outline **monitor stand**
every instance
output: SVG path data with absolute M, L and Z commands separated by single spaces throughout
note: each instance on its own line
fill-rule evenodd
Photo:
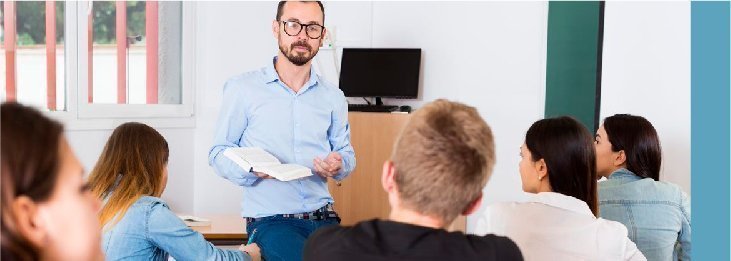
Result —
M 375 97 L 376 105 L 377 106 L 383 106 L 383 103 L 381 97 Z
M 371 104 L 349 104 L 348 109 L 349 111 L 370 112 L 390 112 L 397 111 L 399 110 L 399 106 L 388 105 L 384 105 L 382 101 L 381 97 L 375 97 L 376 102 L 375 105 Z

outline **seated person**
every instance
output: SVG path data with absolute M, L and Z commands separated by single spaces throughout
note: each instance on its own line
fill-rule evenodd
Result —
M 99 214 L 99 218 L 103 227 L 103 237 L 102 246 L 108 260 L 132 259 L 139 260 L 168 260 L 169 255 L 178 260 L 247 260 L 258 259 L 258 248 L 254 243 L 241 250 L 225 250 L 217 248 L 205 240 L 201 234 L 191 229 L 169 209 L 165 202 L 159 198 L 166 186 L 168 174 L 167 167 L 169 151 L 167 142 L 155 129 L 140 123 L 125 123 L 116 128 L 107 142 L 97 163 L 91 173 L 90 182 L 92 192 L 105 202 Z
M 62 125 L 45 117 L 37 110 L 15 103 L 3 103 L 0 107 L 0 162 L 1 207 L 2 213 L 0 234 L 1 238 L 0 260 L 104 260 L 100 245 L 100 227 L 95 215 L 100 208 L 100 201 L 93 196 L 83 178 L 83 167 L 72 151 L 64 135 Z
M 488 206 L 477 223 L 477 233 L 493 233 L 507 236 L 516 242 L 527 260 L 646 260 L 627 235 L 627 230 L 621 223 L 597 218 L 597 183 L 595 152 L 591 135 L 581 123 L 570 117 L 560 117 L 540 120 L 534 123 L 526 133 L 525 142 L 521 147 L 519 170 L 524 191 L 533 194 L 529 202 L 517 203 L 506 202 Z
M 606 118 L 597 132 L 595 143 L 597 159 L 597 174 L 608 179 L 599 183 L 599 205 L 601 217 L 623 223 L 630 230 L 629 237 L 649 260 L 690 260 L 691 242 L 690 209 L 690 201 L 686 194 L 675 184 L 659 181 L 661 162 L 661 148 L 656 130 L 649 121 L 642 117 L 624 114 L 618 114 Z
M 480 207 L 482 191 L 491 173 L 495 161 L 493 137 L 490 129 L 474 108 L 459 103 L 437 100 L 416 111 L 400 135 L 390 160 L 383 163 L 382 184 L 388 195 L 391 211 L 388 220 L 372 220 L 359 223 L 351 227 L 332 226 L 318 230 L 306 242 L 303 259 L 315 261 L 340 260 L 356 261 L 403 260 L 523 260 L 519 248 L 508 238 L 491 235 L 482 236 L 466 235 L 460 232 L 449 232 L 445 230 L 458 215 L 468 215 Z

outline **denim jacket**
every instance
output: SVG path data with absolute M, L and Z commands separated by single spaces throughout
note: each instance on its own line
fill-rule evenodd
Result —
M 691 250 L 690 201 L 687 195 L 676 185 L 665 182 L 659 182 L 649 178 L 642 178 L 623 168 L 612 173 L 607 180 L 599 183 L 599 199 L 600 217 L 620 222 L 627 227 L 630 238 L 650 261 L 655 260 L 690 260 Z
M 202 235 L 186 226 L 184 222 L 176 216 L 160 198 L 143 196 L 133 203 L 118 223 L 104 229 L 102 244 L 107 260 L 167 260 L 169 255 L 178 260 L 252 260 L 249 256 L 240 251 L 218 249 L 204 239 Z

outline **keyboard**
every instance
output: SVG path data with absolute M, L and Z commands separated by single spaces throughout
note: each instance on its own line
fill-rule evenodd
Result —
M 388 112 L 397 111 L 399 110 L 399 106 L 387 105 L 379 105 L 357 104 L 349 104 L 348 106 L 348 110 L 350 111 L 367 112 Z

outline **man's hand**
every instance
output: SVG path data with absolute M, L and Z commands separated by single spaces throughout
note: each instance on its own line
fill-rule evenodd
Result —
M 337 152 L 331 152 L 323 161 L 317 156 L 313 161 L 314 171 L 321 176 L 326 178 L 335 176 L 342 168 L 342 159 L 341 155 Z
M 255 175 L 260 178 L 265 179 L 271 179 L 274 177 L 272 177 L 267 174 L 260 172 L 253 172 L 254 174 Z
M 239 250 L 244 252 L 251 256 L 252 260 L 257 261 L 261 261 L 261 254 L 260 249 L 256 243 L 252 243 L 248 245 L 240 245 Z

